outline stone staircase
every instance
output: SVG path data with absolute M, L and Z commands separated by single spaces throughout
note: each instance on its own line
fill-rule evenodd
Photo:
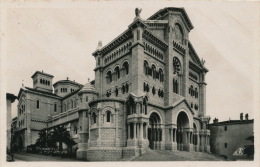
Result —
M 174 152 L 167 150 L 151 150 L 149 149 L 144 155 L 134 158 L 133 161 L 225 161 L 225 159 L 218 156 L 210 153 L 198 152 L 177 151 Z

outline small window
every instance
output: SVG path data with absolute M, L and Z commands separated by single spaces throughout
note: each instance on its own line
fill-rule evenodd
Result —
M 126 83 L 125 90 L 126 88 L 126 93 L 128 93 L 129 89 L 129 85 L 127 84 Z
M 108 110 L 106 114 L 107 120 L 107 122 L 111 122 L 111 112 L 109 111 Z
M 227 131 L 227 126 L 226 127 L 225 125 L 224 130 Z
M 125 86 L 123 84 L 122 88 L 122 92 L 124 95 L 125 91 Z
M 74 133 L 77 134 L 77 127 L 75 125 L 74 129 Z
M 39 101 L 38 99 L 36 103 L 38 104 L 36 104 L 36 108 L 39 109 Z
M 223 144 L 225 145 L 225 148 L 227 148 L 227 143 Z
M 92 118 L 93 116 L 93 124 L 97 123 L 96 122 L 96 117 L 97 119 L 96 113 L 93 113 Z
M 155 96 L 156 91 L 154 86 L 152 89 L 153 96 L 154 94 Z
M 86 102 L 88 102 L 88 96 L 86 96 Z
M 57 110 L 57 104 L 55 102 L 54 107 L 54 112 L 58 111 Z
M 117 89 L 116 87 L 115 92 L 116 98 L 118 95 L 118 87 Z

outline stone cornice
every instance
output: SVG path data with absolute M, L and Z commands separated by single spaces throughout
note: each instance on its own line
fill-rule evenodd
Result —
M 89 106 L 90 106 L 94 103 L 103 102 L 114 101 L 122 103 L 125 103 L 127 101 L 125 100 L 124 100 L 120 98 L 121 99 L 117 98 L 98 98 L 100 99 L 91 100 L 93 101 L 89 102 Z
M 183 48 L 183 46 L 178 43 L 174 41 L 173 42 L 173 49 L 180 53 L 180 54 L 185 55 L 186 50 Z
M 128 29 L 125 31 L 109 43 L 100 49 L 95 51 L 96 52 L 92 53 L 93 56 L 97 56 L 99 54 L 105 55 L 106 54 L 114 49 L 118 46 L 122 44 L 124 42 L 132 37 L 132 32 Z
M 164 16 L 169 13 L 172 12 L 181 13 L 184 18 L 185 22 L 187 25 L 189 29 L 190 30 L 194 28 L 184 8 L 176 8 L 172 7 L 168 7 L 163 9 L 162 9 L 157 12 L 148 18 L 147 20 L 159 20 L 163 18 L 163 16 Z
M 155 35 L 150 31 L 147 29 L 146 29 L 143 34 L 143 38 L 149 42 L 153 44 L 158 47 L 164 51 L 168 46 L 168 44 L 166 42 Z

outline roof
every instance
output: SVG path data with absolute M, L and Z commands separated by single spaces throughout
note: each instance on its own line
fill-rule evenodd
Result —
M 54 76 L 50 74 L 45 73 L 42 71 L 43 72 L 37 71 L 30 77 L 33 78 L 34 78 L 35 75 L 40 74 L 53 78 Z
M 88 84 L 87 82 L 79 92 L 80 93 L 86 92 L 90 92 L 98 94 L 98 93 L 93 85 L 93 83 L 92 85 L 90 81 Z
M 67 83 L 79 86 L 79 87 L 83 86 L 83 85 L 74 81 L 68 80 L 60 80 L 56 82 L 52 85 L 55 87 L 56 85 L 62 83 L 60 84 L 65 83 L 67 84 Z
M 38 90 L 32 88 L 26 87 L 22 88 L 21 88 L 18 95 L 18 99 L 19 99 L 22 92 L 23 91 L 35 93 L 38 93 L 47 95 L 51 96 L 55 98 L 61 98 L 61 97 L 56 95 L 56 94 L 49 92 Z
M 254 121 L 254 119 L 250 119 L 252 120 L 231 120 L 215 123 L 209 124 L 212 126 L 217 126 L 226 125 L 241 124 L 253 123 Z
M 167 7 L 163 9 L 161 9 L 147 19 L 148 20 L 156 20 L 162 18 L 160 17 L 166 14 L 166 13 L 173 12 L 179 12 L 183 15 L 186 22 L 187 22 L 188 26 L 190 29 L 190 30 L 194 28 L 194 27 L 191 22 L 184 8 L 183 8 Z

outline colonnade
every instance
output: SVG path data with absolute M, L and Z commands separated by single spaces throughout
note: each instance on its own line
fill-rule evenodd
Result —
M 145 122 L 130 122 L 132 123 L 128 123 L 128 139 L 147 139 L 148 129 L 148 124 Z

